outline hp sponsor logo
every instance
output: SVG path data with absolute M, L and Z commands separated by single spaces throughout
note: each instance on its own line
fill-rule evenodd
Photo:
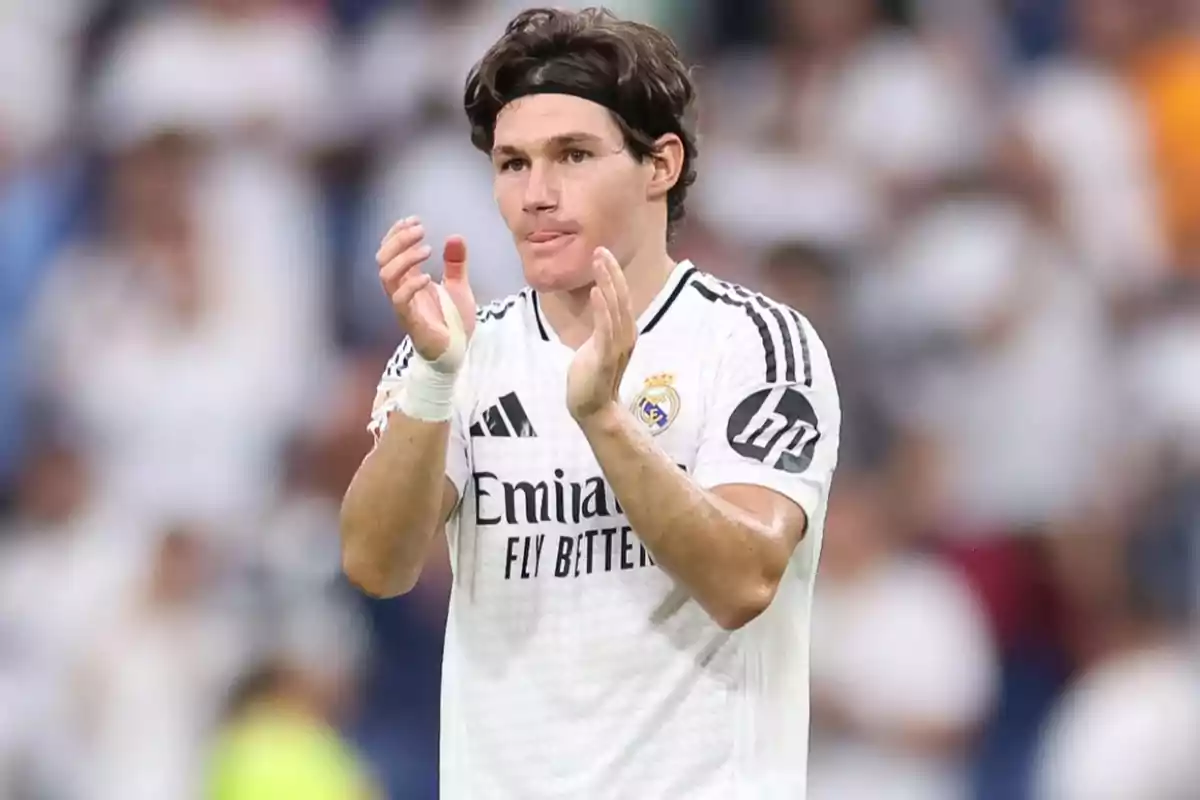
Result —
M 743 456 L 789 473 L 802 473 L 810 466 L 819 437 L 816 415 L 812 405 L 802 393 L 789 387 L 775 387 L 760 390 L 746 397 L 733 411 L 727 425 L 727 440 L 733 450 Z

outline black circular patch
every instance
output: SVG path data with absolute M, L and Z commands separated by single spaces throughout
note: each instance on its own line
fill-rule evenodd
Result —
M 740 402 L 728 420 L 726 434 L 730 447 L 744 457 L 790 473 L 802 473 L 810 466 L 819 437 L 816 412 L 807 398 L 799 391 L 785 386 L 758 390 Z

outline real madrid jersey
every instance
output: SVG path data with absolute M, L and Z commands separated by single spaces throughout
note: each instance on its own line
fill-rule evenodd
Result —
M 537 292 L 529 290 L 482 309 L 457 388 L 446 471 L 461 499 L 447 528 L 454 576 L 444 651 L 441 732 L 441 796 L 450 800 L 534 800 L 538 798 L 638 800 L 803 798 L 808 734 L 808 657 L 810 605 L 830 482 L 837 458 L 841 412 L 826 350 L 805 317 L 784 305 L 703 273 L 684 261 L 639 319 L 639 337 L 621 386 L 621 399 L 666 453 L 702 487 L 754 483 L 785 495 L 805 509 L 809 524 L 770 607 L 742 630 L 723 631 L 660 566 L 630 526 L 586 441 L 566 408 L 566 377 L 574 352 L 559 341 L 541 313 Z M 387 367 L 371 427 L 377 434 L 386 424 L 386 400 L 402 384 L 412 345 L 405 341 Z

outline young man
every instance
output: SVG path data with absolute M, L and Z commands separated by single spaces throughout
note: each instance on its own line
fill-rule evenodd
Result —
M 453 237 L 443 245 L 444 283 L 435 286 L 419 267 L 432 253 L 418 219 L 403 219 L 386 234 L 378 254 L 381 280 L 409 336 L 386 368 L 370 425 L 378 440 L 347 491 L 342 512 L 343 559 L 348 577 L 372 595 L 395 596 L 413 587 L 433 537 L 446 528 L 455 572 L 444 657 L 441 769 L 444 798 L 755 798 L 799 798 L 804 792 L 808 721 L 807 658 L 810 598 L 839 436 L 840 410 L 826 351 L 807 321 L 792 309 L 671 260 L 667 234 L 680 219 L 697 149 L 688 119 L 695 90 L 672 42 L 660 32 L 601 13 L 534 10 L 518 15 L 469 76 L 464 99 L 474 142 L 493 162 L 496 200 L 521 256 L 529 289 L 478 311 L 468 284 L 466 243 Z

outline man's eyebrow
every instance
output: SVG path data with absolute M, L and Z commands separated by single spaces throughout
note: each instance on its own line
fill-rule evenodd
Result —
M 559 149 L 573 145 L 597 145 L 603 141 L 594 134 L 583 132 L 569 132 L 551 137 L 546 141 L 546 146 Z M 493 157 L 525 155 L 525 151 L 518 147 L 511 145 L 496 145 L 491 152 Z
M 520 149 L 510 145 L 498 145 L 492 148 L 491 153 L 493 157 L 508 156 L 515 156 L 524 154 Z
M 575 144 L 597 144 L 601 142 L 601 138 L 594 134 L 583 132 L 571 132 L 553 137 L 549 143 L 560 147 Z

